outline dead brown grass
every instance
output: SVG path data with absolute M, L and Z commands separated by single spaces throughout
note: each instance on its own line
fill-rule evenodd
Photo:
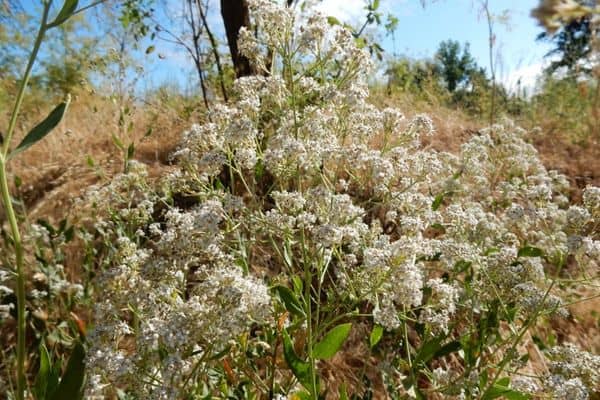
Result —
M 134 158 L 147 164 L 154 170 L 168 163 L 168 156 L 176 145 L 180 134 L 188 126 L 188 121 L 180 117 L 177 109 L 160 109 L 152 103 L 130 107 L 132 111 L 130 117 L 133 128 L 129 134 L 123 136 L 118 125 L 119 107 L 107 99 L 85 93 L 75 97 L 64 119 L 54 131 L 40 142 L 13 160 L 10 167 L 12 173 L 11 180 L 18 176 L 23 184 L 16 191 L 31 219 L 43 218 L 52 221 L 57 221 L 68 216 L 73 201 L 90 185 L 108 180 L 123 169 L 123 154 L 113 142 L 112 135 L 116 135 L 126 145 L 133 141 L 136 149 Z M 16 133 L 15 144 L 23 135 L 26 130 L 39 121 L 47 110 L 39 110 L 40 118 L 31 117 L 21 124 L 21 130 Z M 152 134 L 146 137 L 149 128 L 152 128 Z

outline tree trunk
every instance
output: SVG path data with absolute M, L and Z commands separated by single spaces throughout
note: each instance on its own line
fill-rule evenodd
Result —
M 255 72 L 247 58 L 239 53 L 237 40 L 238 42 L 239 31 L 242 26 L 247 27 L 250 25 L 248 4 L 246 0 L 221 0 L 221 12 L 224 23 L 226 33 L 231 56 L 237 78 L 255 74 Z

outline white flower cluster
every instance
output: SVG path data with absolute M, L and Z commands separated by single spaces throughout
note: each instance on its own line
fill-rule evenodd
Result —
M 4 296 L 8 295 L 13 293 L 13 290 L 6 285 L 11 279 L 11 274 L 7 271 L 0 269 L 0 299 L 4 298 Z M 12 304 L 0 304 L 0 322 L 5 319 L 9 317 L 10 310 L 15 306 L 11 303 Z
M 367 102 L 368 57 L 343 27 L 328 33 L 326 21 L 319 15 L 306 19 L 300 28 L 291 11 L 266 0 L 256 0 L 249 3 L 260 32 L 241 31 L 240 48 L 259 68 L 268 69 L 261 53 L 266 47 L 274 51 L 269 75 L 244 78 L 236 81 L 236 101 L 215 107 L 209 123 L 193 126 L 184 136 L 176 155 L 179 169 L 165 179 L 166 199 L 146 194 L 119 198 L 119 204 L 128 205 L 112 215 L 140 226 L 123 229 L 112 221 L 99 226 L 114 245 L 113 258 L 96 285 L 102 289 L 97 306 L 89 362 L 98 382 L 127 383 L 128 389 L 145 399 L 178 396 L 208 352 L 221 350 L 253 323 L 270 323 L 272 302 L 264 282 L 252 276 L 253 271 L 283 272 L 276 280 L 287 282 L 307 271 L 319 271 L 329 299 L 344 298 L 352 304 L 336 305 L 339 310 L 362 308 L 372 311 L 374 322 L 391 331 L 412 320 L 426 326 L 427 335 L 464 335 L 492 301 L 517 309 L 515 320 L 526 320 L 544 310 L 564 309 L 546 277 L 546 266 L 563 267 L 571 255 L 582 268 L 597 267 L 600 246 L 598 237 L 600 190 L 591 186 L 585 191 L 583 206 L 569 206 L 564 194 L 568 184 L 565 177 L 545 169 L 533 147 L 525 141 L 523 131 L 509 123 L 484 129 L 463 145 L 459 154 L 441 153 L 420 147 L 420 136 L 435 131 L 430 119 L 421 115 L 407 119 L 395 109 L 380 110 Z M 568 381 L 554 382 L 555 392 L 582 399 L 578 384 L 589 378 L 566 374 Z M 115 209 L 114 189 L 98 189 L 93 202 Z M 189 205 L 177 207 L 172 192 L 193 199 Z M 144 187 L 135 177 L 122 176 L 117 181 Z M 469 290 L 460 289 L 468 281 Z
M 97 384 L 89 387 L 89 396 L 101 396 L 104 390 L 115 390 L 106 382 L 117 385 L 126 383 L 131 390 L 148 399 L 176 398 L 190 388 L 185 385 L 197 364 L 206 357 L 221 350 L 253 323 L 264 323 L 270 316 L 271 300 L 266 287 L 260 280 L 246 275 L 222 249 L 221 225 L 226 224 L 223 202 L 213 197 L 186 211 L 171 207 L 165 211 L 162 222 L 155 222 L 147 226 L 147 232 L 130 238 L 121 232 L 114 238 L 115 248 L 112 266 L 105 270 L 97 280 L 98 300 L 94 309 L 95 325 L 89 336 L 92 346 L 87 360 L 90 373 Z M 146 207 L 143 200 L 139 207 Z M 139 380 L 140 375 L 149 378 Z
M 550 364 L 550 370 L 554 377 L 555 381 L 558 375 L 566 380 L 572 380 L 577 379 L 593 392 L 600 392 L 600 356 L 592 354 L 588 352 L 580 350 L 572 344 L 567 343 L 565 345 L 552 348 L 549 353 L 552 360 Z

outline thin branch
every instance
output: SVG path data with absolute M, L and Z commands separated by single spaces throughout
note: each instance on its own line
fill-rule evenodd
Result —
M 88 5 L 74 11 L 72 15 L 76 15 L 87 10 L 96 6 L 102 3 L 106 2 L 106 0 L 98 0 Z

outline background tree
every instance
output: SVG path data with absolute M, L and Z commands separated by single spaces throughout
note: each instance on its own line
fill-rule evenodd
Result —
M 238 77 L 251 75 L 255 73 L 248 59 L 239 53 L 237 40 L 238 42 L 239 31 L 241 27 L 248 27 L 250 24 L 250 18 L 248 5 L 246 0 L 221 0 L 221 13 L 223 20 L 231 57 L 236 75 Z
M 566 67 L 569 74 L 566 79 L 572 81 L 570 86 L 576 86 L 582 98 L 588 97 L 587 93 L 591 91 L 591 101 L 588 114 L 587 123 L 592 137 L 600 138 L 600 64 L 595 56 L 600 53 L 600 4 L 595 0 L 541 0 L 539 6 L 532 11 L 532 15 L 546 31 L 539 36 L 554 42 L 556 47 L 548 54 L 558 54 L 562 57 L 547 68 L 550 73 L 561 67 Z M 582 77 L 590 78 L 580 84 L 575 78 Z
M 581 75 L 590 75 L 592 70 L 589 60 L 592 53 L 592 37 L 591 14 L 587 14 L 577 18 L 571 19 L 567 21 L 556 31 L 545 31 L 539 34 L 537 40 L 546 41 L 552 43 L 555 47 L 545 55 L 549 57 L 559 56 L 558 60 L 552 61 L 547 70 L 551 74 L 562 68 L 566 68 L 569 74 Z M 587 5 L 592 6 L 593 0 L 591 1 L 579 1 L 583 5 Z
M 460 85 L 468 83 L 470 77 L 477 68 L 475 61 L 470 52 L 468 43 L 465 44 L 461 51 L 461 46 L 458 41 L 449 40 L 441 42 L 435 56 L 436 64 L 445 83 L 447 88 L 452 94 Z

